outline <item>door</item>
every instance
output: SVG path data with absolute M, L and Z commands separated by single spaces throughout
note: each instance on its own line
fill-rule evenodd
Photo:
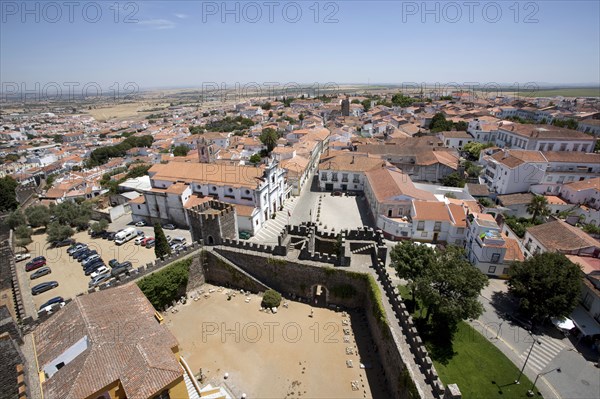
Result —
M 435 232 L 433 235 L 433 242 L 437 242 L 439 234 L 440 233 Z

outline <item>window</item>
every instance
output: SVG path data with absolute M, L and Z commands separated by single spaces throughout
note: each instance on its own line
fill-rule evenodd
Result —
M 489 275 L 490 274 L 494 274 L 496 270 L 496 266 L 490 266 L 488 270 Z
M 417 230 L 421 231 L 424 230 L 424 223 L 426 222 L 422 221 L 419 221 L 417 226 Z
M 464 234 L 464 228 L 457 228 L 457 234 L 462 234 L 460 235 Z
M 440 231 L 441 229 L 441 222 L 435 222 L 434 227 L 434 231 Z
M 509 273 L 509 269 L 508 267 L 503 269 L 503 273 L 504 275 L 508 275 Z
M 327 179 L 327 173 L 322 173 L 321 176 L 321 180 L 322 180 L 326 181 Z
M 428 233 L 424 231 L 424 232 L 421 233 L 421 237 L 427 237 Z
M 391 218 L 392 216 L 392 209 L 389 209 L 388 212 L 388 217 Z
M 342 176 L 342 182 L 348 182 L 348 175 L 347 173 L 343 173 Z
M 498 253 L 493 253 L 491 259 L 491 263 L 498 263 L 500 258 L 500 254 Z

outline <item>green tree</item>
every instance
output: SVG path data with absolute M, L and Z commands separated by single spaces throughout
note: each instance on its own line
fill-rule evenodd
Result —
M 462 151 L 467 154 L 470 158 L 474 160 L 478 160 L 480 155 L 480 153 L 483 149 L 491 147 L 494 144 L 490 143 L 481 143 L 472 141 L 464 145 Z
M 25 217 L 21 211 L 20 210 L 16 210 L 12 212 L 11 212 L 6 219 L 6 222 L 9 227 L 9 228 L 14 229 L 21 225 L 26 225 L 27 221 Z
M 61 225 L 76 227 L 80 231 L 87 229 L 92 211 L 92 205 L 88 202 L 77 203 L 70 201 L 65 201 L 53 207 L 51 211 Z
M 273 111 L 269 111 L 268 116 L 270 118 L 274 117 L 273 116 Z
M 167 266 L 163 269 L 157 272 L 143 278 L 137 282 L 140 289 L 157 310 L 162 310 L 166 308 L 181 296 L 185 294 L 185 290 L 189 276 L 189 268 L 194 258 L 190 257 Z
M 91 224 L 90 227 L 93 232 L 98 233 L 106 230 L 107 229 L 109 224 L 107 220 L 103 219 L 102 219 L 99 221 Z
M 31 237 L 32 233 L 32 229 L 25 225 L 21 225 L 16 228 L 15 232 L 16 240 L 16 245 L 23 248 L 27 251 L 27 245 L 28 245 L 33 242 L 32 241 Z
M 272 105 L 271 104 L 270 102 L 266 102 L 260 106 L 264 110 L 270 110 Z
M 371 101 L 370 99 L 366 99 L 361 102 L 361 103 L 363 106 L 365 112 L 368 112 L 371 107 Z
M 249 162 L 253 164 L 257 164 L 260 163 L 262 158 L 261 158 L 260 154 L 254 154 L 249 158 Z
M 13 178 L 9 176 L 4 176 L 6 177 L 0 178 L 0 211 L 11 211 L 16 209 L 19 204 L 16 197 L 16 189 L 18 186 L 18 182 Z
M 51 189 L 56 178 L 56 176 L 55 175 L 51 175 L 46 178 L 46 182 L 44 188 L 46 190 Z
M 74 234 L 74 230 L 68 225 L 63 225 L 58 222 L 53 222 L 48 225 L 47 230 L 47 242 L 61 241 L 66 239 L 70 237 Z
M 174 148 L 173 151 L 174 156 L 187 156 L 189 149 L 187 146 L 182 144 L 183 145 L 179 145 Z
M 550 210 L 548 206 L 548 201 L 546 197 L 541 195 L 534 195 L 531 201 L 527 207 L 527 212 L 532 215 L 531 222 L 535 222 L 538 216 L 544 217 L 550 215 Z
M 274 129 L 270 128 L 265 128 L 261 133 L 259 137 L 260 141 L 267 147 L 267 152 L 271 152 L 276 145 L 279 137 L 278 137 L 277 133 Z
M 48 207 L 41 205 L 36 205 L 25 209 L 25 214 L 29 223 L 33 228 L 42 226 L 46 227 L 50 221 L 50 213 Z
M 458 173 L 457 172 L 453 172 L 453 173 L 443 177 L 440 181 L 443 186 L 452 187 L 459 187 L 461 188 L 465 186 L 466 182 L 464 178 Z
M 277 307 L 280 305 L 282 297 L 281 296 L 277 291 L 270 289 L 264 293 L 261 304 L 261 306 L 265 308 L 270 308 Z
M 416 300 L 416 286 L 415 282 L 424 275 L 425 270 L 428 269 L 435 260 L 435 252 L 428 246 L 410 241 L 403 241 L 394 246 L 390 253 L 392 265 L 396 270 L 399 277 L 407 281 L 408 285 L 411 290 L 413 300 Z
M 154 250 L 157 258 L 162 259 L 167 255 L 171 254 L 171 248 L 167 240 L 163 230 L 159 223 L 155 223 L 154 228 L 155 245 Z
M 550 317 L 561 317 L 568 316 L 578 303 L 581 289 L 582 272 L 579 266 L 573 263 L 564 254 L 549 252 L 535 255 L 520 263 L 514 263 L 509 271 L 510 277 L 508 282 L 509 292 L 520 299 L 520 310 L 535 322 L 541 322 Z
M 392 98 L 392 104 L 401 107 L 406 108 L 404 107 L 409 107 L 417 100 L 408 96 L 406 96 L 401 93 L 396 93 Z
M 418 278 L 416 282 L 418 295 L 427 309 L 424 321 L 428 322 L 431 318 L 438 327 L 447 328 L 450 333 L 454 331 L 459 321 L 470 318 L 477 318 L 482 314 L 483 308 L 479 300 L 479 295 L 482 289 L 488 285 L 488 278 L 476 268 L 467 261 L 461 248 L 451 245 L 442 251 L 438 251 L 436 259 L 424 272 L 423 276 Z

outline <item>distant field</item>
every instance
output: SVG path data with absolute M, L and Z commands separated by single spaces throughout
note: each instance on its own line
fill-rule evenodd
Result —
M 500 94 L 507 96 L 530 97 L 553 97 L 557 96 L 570 97 L 600 97 L 600 88 L 594 88 L 591 87 L 587 88 L 564 88 L 544 89 L 540 89 L 533 91 L 527 88 L 523 88 L 521 92 L 514 92 L 502 89 L 500 90 Z
M 140 111 L 158 108 L 164 108 L 169 106 L 169 104 L 159 103 L 149 103 L 145 101 L 143 102 L 128 103 L 122 104 L 117 104 L 112 106 L 93 108 L 95 109 L 86 110 L 86 113 L 90 115 L 99 121 L 113 120 L 114 119 L 118 120 L 131 119 L 140 120 L 153 113 L 152 111 L 142 112 Z M 161 111 L 154 111 L 154 113 L 158 113 Z

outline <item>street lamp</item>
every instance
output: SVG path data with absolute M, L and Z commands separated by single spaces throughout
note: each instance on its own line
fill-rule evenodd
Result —
M 559 374 L 562 371 L 560 367 L 558 367 L 551 370 L 541 373 L 537 374 L 536 378 L 532 384 L 531 388 L 527 392 L 527 396 L 531 397 L 534 396 L 534 392 L 533 390 L 537 381 L 541 375 L 542 376 L 545 375 L 554 371 L 557 371 Z
M 520 379 L 522 376 L 527 363 L 529 358 L 536 343 L 540 345 L 541 345 L 541 341 L 538 341 L 528 330 L 528 332 L 533 339 L 533 342 L 531 347 L 526 358 L 523 366 L 520 371 L 519 377 L 515 380 L 515 384 L 520 384 Z

